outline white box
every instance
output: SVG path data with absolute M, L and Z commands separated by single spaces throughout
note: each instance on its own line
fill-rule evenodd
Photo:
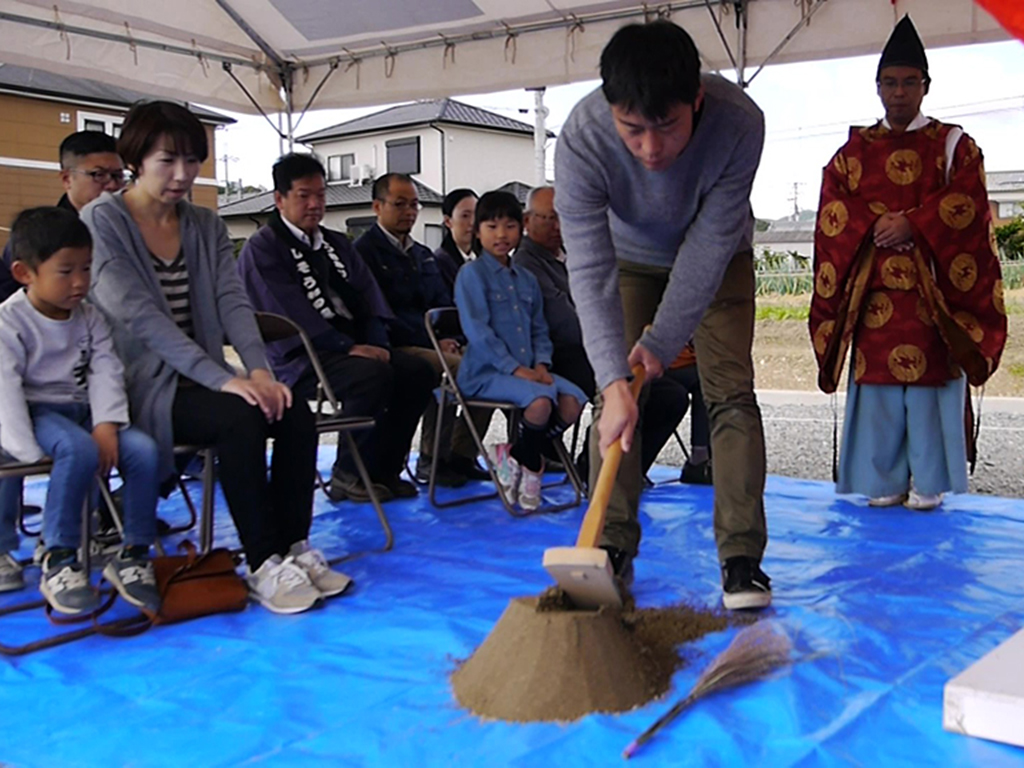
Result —
M 948 682 L 944 688 L 943 727 L 949 731 L 1024 747 L 1024 630 L 1021 630 Z

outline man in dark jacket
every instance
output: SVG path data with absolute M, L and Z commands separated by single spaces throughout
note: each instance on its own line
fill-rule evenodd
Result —
M 411 232 L 421 207 L 414 181 L 405 174 L 389 173 L 376 179 L 373 188 L 373 208 L 378 223 L 356 240 L 355 247 L 370 267 L 395 316 L 391 326 L 391 338 L 396 350 L 427 362 L 435 369 L 435 381 L 439 384 L 442 368 L 425 328 L 424 315 L 430 309 L 455 306 L 433 251 L 412 239 Z M 476 465 L 477 448 L 463 419 L 456 421 L 453 407 L 446 414 L 446 427 L 441 436 L 437 483 L 454 487 L 465 483 L 466 479 L 489 479 L 489 475 Z M 432 399 L 424 415 L 420 454 L 416 474 L 421 483 L 428 480 L 435 439 L 437 403 Z M 461 360 L 461 347 L 458 338 L 441 338 L 441 348 L 452 371 L 456 374 Z M 479 434 L 485 434 L 491 415 L 490 411 L 474 411 L 472 415 Z
M 529 194 L 524 219 L 526 234 L 514 255 L 515 263 L 532 272 L 540 284 L 544 301 L 544 312 L 554 349 L 551 370 L 577 384 L 592 400 L 596 390 L 594 375 L 583 345 L 581 328 L 570 290 L 558 215 L 554 207 L 554 188 L 550 186 L 535 187 Z
M 302 327 L 311 339 L 345 416 L 374 416 L 377 427 L 355 435 L 380 498 L 416 496 L 415 486 L 399 478 L 418 421 L 431 396 L 435 378 L 433 368 L 422 360 L 392 348 L 387 325 L 395 320 L 370 270 L 344 235 L 319 226 L 325 211 L 326 175 L 322 165 L 313 155 L 289 154 L 278 160 L 273 169 L 276 207 L 268 224 L 251 237 L 240 254 L 238 265 L 252 304 L 258 310 L 284 315 Z M 310 400 L 315 394 L 318 380 L 299 338 L 268 345 L 268 352 L 275 375 L 299 396 Z M 358 478 L 352 458 L 340 443 L 332 476 L 331 499 L 368 500 L 367 490 Z

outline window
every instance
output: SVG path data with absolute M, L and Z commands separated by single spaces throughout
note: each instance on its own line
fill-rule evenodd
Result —
M 440 247 L 442 241 L 444 236 L 444 229 L 443 225 L 433 224 L 424 224 L 424 243 L 432 252 Z
M 375 216 L 358 216 L 345 219 L 346 233 L 350 239 L 355 240 L 375 225 L 377 220 Z
M 420 173 L 420 144 L 419 137 L 404 138 L 386 142 L 387 160 L 388 173 L 402 173 L 411 175 Z
M 999 202 L 998 207 L 998 215 L 1000 219 L 1012 218 L 1022 212 L 1022 209 L 1020 203 L 1012 202 Z
M 355 162 L 355 154 L 345 154 L 343 155 L 334 155 L 328 157 L 328 181 L 347 181 L 352 179 L 352 173 Z
M 124 117 L 79 111 L 77 114 L 77 123 L 79 131 L 96 131 L 108 134 L 116 138 L 120 137 L 121 127 L 124 121 Z

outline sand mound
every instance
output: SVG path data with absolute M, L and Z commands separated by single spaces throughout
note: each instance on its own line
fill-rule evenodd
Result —
M 459 703 L 479 716 L 515 721 L 573 720 L 591 712 L 619 712 L 629 710 L 663 694 L 668 689 L 673 673 L 682 663 L 677 646 L 712 631 L 724 629 L 731 619 L 719 613 L 678 606 L 663 609 L 570 611 L 559 595 L 548 592 L 540 597 L 520 597 L 511 602 L 486 640 L 452 675 L 452 685 Z

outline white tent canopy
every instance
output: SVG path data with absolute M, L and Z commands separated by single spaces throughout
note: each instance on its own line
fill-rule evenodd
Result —
M 620 0 L 181 0 L 166 3 L 137 0 L 0 0 L 0 57 L 2 61 L 105 82 L 158 95 L 243 112 L 299 112 L 315 101 L 317 107 L 352 107 L 447 95 L 566 83 L 596 77 L 599 52 L 612 33 L 623 23 L 668 15 L 692 34 L 709 69 L 724 69 L 743 64 L 748 81 L 764 61 L 783 62 L 877 53 L 899 15 L 909 11 L 928 46 L 956 45 L 1007 39 L 997 22 L 971 0 L 695 0 L 659 4 Z

